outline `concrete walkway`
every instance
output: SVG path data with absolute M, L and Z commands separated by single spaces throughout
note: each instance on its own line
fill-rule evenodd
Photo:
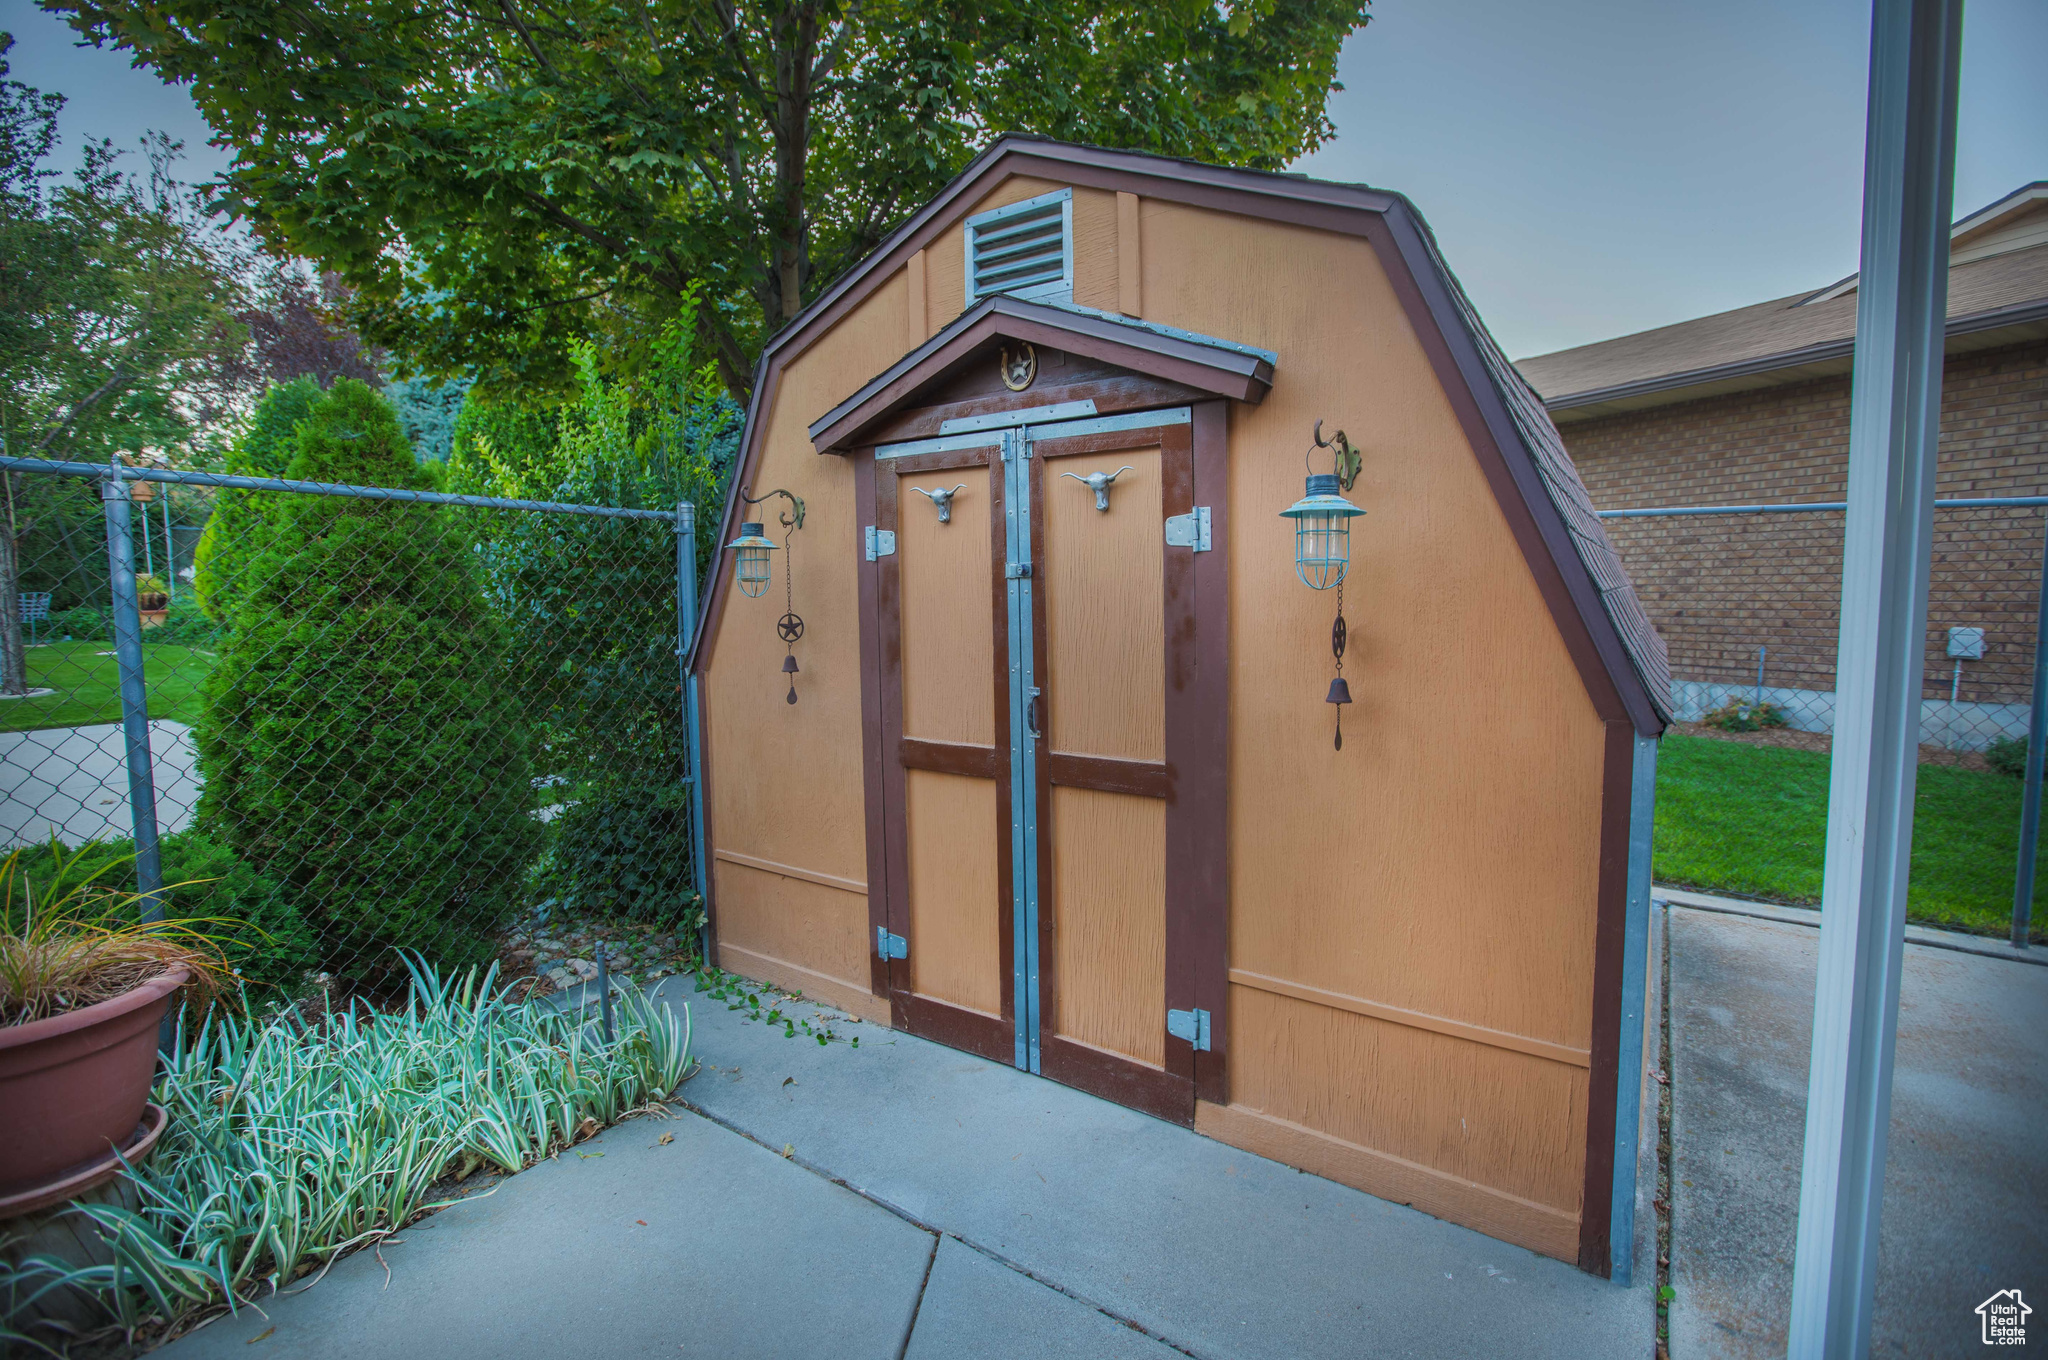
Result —
M 1983 1354 L 1974 1307 L 1999 1290 L 2017 1287 L 2038 1311 L 2048 1297 L 2048 968 L 1912 943 L 1906 945 L 1872 1355 L 1916 1359 Z M 1676 1360 L 1783 1357 L 1789 1310 L 1819 931 L 1814 926 L 1674 906 L 1669 913 L 1673 1120 L 1671 1357 Z
M 835 1021 L 861 1048 L 787 1039 L 669 982 L 672 999 L 691 1001 L 703 1071 L 682 1088 L 678 1118 L 633 1121 L 412 1228 L 381 1252 L 345 1258 L 312 1290 L 213 1325 L 168 1349 L 172 1357 L 528 1356 L 897 1357 L 1289 1357 L 1649 1357 L 1654 1342 L 1653 1272 L 1641 1267 L 1631 1289 L 999 1065 L 883 1029 Z
M 124 743 L 119 723 L 0 734 L 0 849 L 47 840 L 54 830 L 68 846 L 94 839 L 126 839 L 132 835 Z M 160 718 L 149 722 L 159 833 L 167 836 L 188 826 L 201 792 L 194 744 L 187 725 Z

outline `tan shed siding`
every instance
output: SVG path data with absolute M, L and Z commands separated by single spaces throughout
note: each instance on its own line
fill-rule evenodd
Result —
M 1266 403 L 1231 413 L 1232 969 L 1581 1053 L 1589 1046 L 1604 736 L 1601 722 L 1479 466 L 1375 256 L 1365 241 L 1146 200 L 1141 288 L 1148 319 L 1268 347 L 1280 356 Z M 1233 1101 L 1576 1216 L 1583 1168 L 1586 1068 L 1234 985 L 1229 1052 Z M 1282 508 L 1300 495 L 1310 431 L 1319 416 L 1365 449 L 1345 610 L 1351 624 L 1345 750 L 1331 750 L 1329 629 L 1336 599 L 1297 582 Z M 1366 1047 L 1390 1059 L 1360 1063 Z
M 855 523 L 854 470 L 850 460 L 818 457 L 808 437 L 807 423 L 898 357 L 908 328 L 907 280 L 901 271 L 784 369 L 766 416 L 760 462 L 750 481 L 753 494 L 781 486 L 806 499 L 808 518 L 795 540 L 795 609 L 806 619 L 806 635 L 797 645 L 799 703 L 789 706 L 775 621 L 784 610 L 789 554 L 777 552 L 770 592 L 750 600 L 732 586 L 706 673 L 704 705 L 719 942 L 728 968 L 824 994 L 845 1006 L 868 994 L 867 896 L 723 860 L 717 851 L 856 884 L 866 880 L 857 569 L 861 556 L 861 526 Z M 774 520 L 786 503 L 778 498 L 755 511 L 780 543 L 786 533 Z M 802 976 L 833 980 L 840 992 L 819 981 L 800 982 Z

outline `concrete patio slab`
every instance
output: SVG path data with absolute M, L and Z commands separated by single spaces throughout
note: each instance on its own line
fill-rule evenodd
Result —
M 92 839 L 125 839 L 132 835 L 122 727 L 117 723 L 21 732 L 0 732 L 0 849 L 47 841 L 53 831 L 68 845 L 76 846 Z M 168 836 L 189 826 L 201 788 L 191 728 L 172 720 L 156 719 L 149 724 L 159 832 Z
M 346 1257 L 314 1288 L 213 1325 L 167 1348 L 175 1360 L 215 1357 L 510 1356 L 576 1354 L 744 1357 L 1005 1357 L 1163 1360 L 1177 1353 L 1201 1357 L 1649 1357 L 1654 1323 L 1648 1241 L 1631 1290 L 1026 1074 L 900 1034 L 833 1018 L 861 1047 L 787 1038 L 672 979 L 659 991 L 691 1007 L 702 1069 L 678 1094 L 688 1109 L 669 1121 L 634 1120 L 407 1229 L 381 1251 Z M 823 1018 L 834 1013 L 791 1002 L 785 1011 Z
M 380 1253 L 360 1252 L 343 1259 L 314 1288 L 219 1321 L 161 1352 L 174 1360 L 214 1357 L 358 1360 L 426 1356 L 447 1360 L 540 1356 L 631 1356 L 752 1360 L 821 1356 L 897 1360 L 936 1245 L 933 1236 L 703 1119 L 685 1115 L 667 1120 L 633 1119 L 472 1199 L 412 1225 Z
M 1196 1357 L 1383 1357 L 1647 1357 L 1655 1341 L 1648 1230 L 1634 1288 L 1625 1289 L 1551 1260 L 1001 1065 L 891 1031 L 839 1022 L 841 1031 L 862 1036 L 859 1050 L 791 1038 L 713 1003 L 694 1006 L 698 1051 L 719 1068 L 688 1084 L 680 1095 L 690 1106 L 939 1232 L 948 1234 Z M 663 995 L 693 1000 L 688 981 L 670 980 Z
M 1878 1357 L 1943 1357 L 1982 1354 L 1976 1306 L 1998 1290 L 2018 1287 L 2030 1302 L 2048 1292 L 2048 969 L 1908 943 L 1905 956 L 1872 1354 Z M 1671 1353 L 1675 1360 L 1783 1356 L 1789 1310 L 1819 931 L 1807 926 L 1676 907 L 1669 912 L 1673 1119 L 1673 1217 Z
M 954 1360 L 971 1355 L 979 1360 L 1177 1360 L 1178 1353 L 1097 1311 L 986 1257 L 951 1238 L 943 1238 L 904 1360 Z

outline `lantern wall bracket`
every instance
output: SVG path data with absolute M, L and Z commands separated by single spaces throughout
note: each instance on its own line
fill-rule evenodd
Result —
M 1328 441 L 1322 437 L 1322 420 L 1318 419 L 1315 425 L 1313 439 L 1316 447 L 1331 449 L 1340 490 L 1344 492 L 1351 491 L 1362 469 L 1362 452 L 1350 443 L 1345 432 L 1340 429 Z
M 771 490 L 758 497 L 748 496 L 742 487 L 741 500 L 748 505 L 758 505 L 772 497 L 780 496 L 789 501 L 792 509 L 781 511 L 778 517 L 781 526 L 790 529 L 802 529 L 806 513 L 806 506 L 802 498 L 786 490 L 779 488 Z
M 1169 546 L 1189 547 L 1195 552 L 1211 551 L 1211 507 L 1197 506 L 1188 514 L 1170 516 L 1165 521 L 1165 543 Z

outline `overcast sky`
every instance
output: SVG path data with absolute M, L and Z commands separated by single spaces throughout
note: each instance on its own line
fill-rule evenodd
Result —
M 1517 358 L 1598 340 L 1827 284 L 1856 269 L 1869 0 L 1719 0 L 1712 4 L 1636 0 L 1377 0 L 1374 22 L 1346 45 L 1332 111 L 1338 137 L 1295 168 L 1404 192 L 1421 208 L 1494 333 Z M 1958 216 L 2048 172 L 2048 0 L 1968 0 L 1956 188 Z M 70 96 L 62 124 L 67 164 L 81 138 L 107 136 L 129 146 L 143 128 L 160 128 L 186 140 L 195 179 L 226 164 L 187 98 L 113 53 L 74 48 L 68 28 L 23 0 L 0 0 L 0 27 L 16 34 L 13 78 Z

